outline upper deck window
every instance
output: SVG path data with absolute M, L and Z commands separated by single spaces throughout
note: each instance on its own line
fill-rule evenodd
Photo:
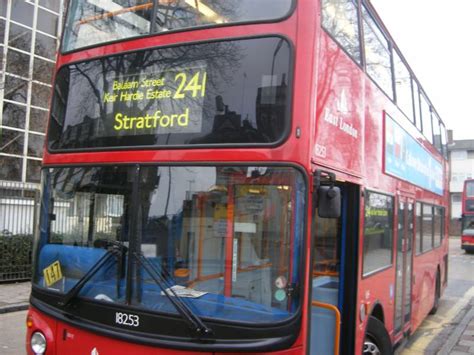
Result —
M 415 124 L 418 129 L 421 133 L 422 130 L 421 115 L 420 109 L 421 111 L 420 104 L 420 97 L 419 86 L 415 80 L 412 81 L 413 89 L 413 98 L 414 108 Z
M 443 148 L 443 155 L 447 160 L 448 155 L 447 140 L 446 133 L 446 129 L 443 123 L 441 122 L 440 121 L 441 139 L 441 144 Z
M 400 108 L 414 124 L 415 121 L 413 115 L 413 101 L 411 80 L 411 76 L 409 71 L 406 65 L 402 60 L 400 56 L 397 52 L 394 52 L 394 62 L 395 76 L 396 98 L 397 103 Z
M 393 98 L 392 73 L 391 64 L 391 53 L 389 43 L 385 36 L 367 10 L 362 6 L 364 40 L 365 46 L 366 69 L 368 74 L 390 98 Z
M 322 25 L 347 52 L 357 63 L 361 63 L 360 42 L 359 29 L 358 25 L 357 4 L 352 0 L 322 0 Z
M 167 0 L 77 0 L 71 2 L 66 22 L 65 32 L 62 49 L 65 52 L 102 43 L 120 40 L 149 34 L 207 26 L 214 26 L 247 22 L 255 22 L 275 20 L 283 17 L 288 14 L 292 6 L 292 0 Z
M 432 112 L 433 135 L 433 143 L 435 147 L 441 154 L 443 153 L 443 149 L 441 139 L 441 122 L 438 116 L 435 112 Z
M 275 144 L 283 140 L 289 128 L 290 93 L 288 83 L 290 76 L 290 45 L 281 37 L 268 37 L 161 48 L 118 55 L 65 66 L 60 69 L 56 77 L 49 130 L 49 146 L 50 150 L 105 149 L 117 147 L 142 147 L 198 145 Z
M 430 143 L 433 143 L 433 132 L 431 114 L 430 106 L 426 98 L 422 93 L 420 96 L 421 109 L 422 121 L 422 127 L 425 138 L 427 138 Z

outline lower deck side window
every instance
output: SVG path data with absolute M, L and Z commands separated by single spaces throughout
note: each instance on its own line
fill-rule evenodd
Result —
M 391 265 L 393 252 L 393 197 L 375 192 L 368 191 L 366 195 L 365 204 L 364 235 L 363 268 L 363 274 L 365 275 Z

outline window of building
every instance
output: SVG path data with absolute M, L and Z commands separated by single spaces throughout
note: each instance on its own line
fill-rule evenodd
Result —
M 29 134 L 28 137 L 28 156 L 33 157 L 41 158 L 42 156 L 43 149 L 44 145 L 44 140 L 45 140 L 43 135 L 33 134 Z
M 1 19 L 0 20 L 0 40 L 3 46 L 3 43 L 5 31 L 5 24 L 6 24 L 5 20 Z
M 48 110 L 46 109 L 41 109 L 31 108 L 30 111 L 30 119 L 29 126 L 30 130 L 43 133 L 46 131 L 46 127 L 48 115 Z
M 31 50 L 32 33 L 31 29 L 26 28 L 22 26 L 11 23 L 9 30 L 9 37 L 8 46 L 16 48 L 25 51 L 30 52 Z
M 39 183 L 41 162 L 48 111 L 51 93 L 51 84 L 57 45 L 58 23 L 61 19 L 62 0 L 13 0 L 9 1 L 0 1 L 0 58 L 5 58 L 0 63 L 0 70 L 3 74 L 2 94 L 0 96 L 2 103 L 0 114 L 0 180 L 27 182 Z M 7 24 L 9 33 L 5 37 Z M 33 26 L 36 17 L 36 31 Z
M 391 54 L 389 42 L 376 23 L 366 9 L 363 6 L 362 10 L 363 20 L 363 27 L 365 51 L 366 65 L 366 72 L 390 98 L 393 98 L 392 73 L 391 62 Z
M 47 8 L 53 11 L 58 12 L 59 12 L 60 8 L 60 0 L 39 0 L 39 5 Z
M 48 36 L 38 32 L 36 33 L 35 50 L 35 54 L 53 60 L 55 59 L 56 53 L 57 40 L 53 37 Z
M 391 265 L 393 252 L 393 238 L 392 234 L 393 224 L 393 197 L 379 193 L 367 191 L 365 201 L 364 237 L 363 268 L 363 274 L 366 275 Z
M 22 24 L 26 26 L 32 27 L 33 23 L 34 11 L 34 2 L 28 2 L 21 0 L 10 1 L 12 5 L 11 12 L 11 20 L 15 21 Z
M 23 53 L 17 51 L 10 47 L 7 54 L 6 71 L 11 74 L 17 75 L 25 78 L 29 78 L 29 69 L 30 55 Z
M 2 125 L 5 126 L 23 129 L 25 128 L 26 114 L 26 106 L 17 105 L 13 103 L 4 101 L 3 106 L 3 110 Z
M 32 99 L 31 101 L 32 105 L 38 106 L 47 109 L 49 106 L 50 99 L 51 93 L 51 88 L 48 86 L 35 83 L 32 84 L 32 89 L 35 94 L 36 95 L 32 95 Z
M 460 203 L 462 199 L 460 193 L 455 193 L 451 195 L 452 204 L 453 203 Z
M 22 176 L 22 159 L 20 158 L 5 156 L 0 156 L 0 180 L 16 181 L 20 181 Z
M 38 9 L 37 28 L 39 30 L 46 33 L 51 35 L 55 35 L 57 31 L 58 21 L 58 16 L 51 13 L 42 9 Z
M 460 150 L 458 151 L 451 151 L 451 160 L 466 160 L 467 158 L 467 151 L 465 150 Z
M 357 63 L 361 63 L 360 40 L 358 22 L 357 2 L 350 0 L 322 0 L 322 25 L 331 35 Z
M 28 182 L 38 183 L 40 182 L 41 168 L 41 160 L 39 160 L 27 159 L 26 174 L 26 178 Z
M 6 1 L 1 1 L 0 4 L 0 16 L 6 17 L 7 3 Z M 0 38 L 2 38 L 1 36 Z
M 10 154 L 15 155 L 23 155 L 24 137 L 24 133 L 20 131 L 3 128 L 0 132 L 0 153 Z
M 18 78 L 7 74 L 5 77 L 4 95 L 4 99 L 5 99 L 22 103 L 26 103 L 27 99 L 28 87 L 28 81 L 23 79 Z
M 55 65 L 54 62 L 47 61 L 39 58 L 35 58 L 34 60 L 33 73 L 33 79 L 42 82 L 42 83 L 51 84 L 52 80 L 53 73 Z

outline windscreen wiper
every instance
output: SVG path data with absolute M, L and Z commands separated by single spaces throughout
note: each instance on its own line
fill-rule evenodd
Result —
M 213 335 L 213 331 L 203 323 L 199 316 L 195 314 L 185 302 L 180 298 L 162 275 L 158 269 L 146 258 L 142 254 L 134 253 L 134 255 L 138 261 L 138 262 L 149 274 L 158 286 L 162 289 L 163 293 L 169 300 L 180 314 L 186 321 L 191 329 L 199 338 L 206 337 Z
M 93 276 L 113 257 L 118 257 L 122 258 L 124 253 L 126 252 L 127 248 L 120 243 L 112 241 L 107 241 L 106 247 L 107 247 L 106 251 L 99 259 L 89 270 L 84 276 L 80 278 L 78 282 L 67 292 L 59 304 L 61 306 L 68 306 L 71 302 L 79 293 L 82 289 Z

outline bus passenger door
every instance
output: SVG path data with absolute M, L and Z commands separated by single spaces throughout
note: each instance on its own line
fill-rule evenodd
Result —
M 395 289 L 395 307 L 394 330 L 397 335 L 408 330 L 411 313 L 411 295 L 412 273 L 412 249 L 414 229 L 414 205 L 412 201 L 400 196 L 398 203 L 397 232 L 396 280 Z
M 335 183 L 341 190 L 342 204 L 341 216 L 337 218 L 325 218 L 319 217 L 317 207 L 313 209 L 312 232 L 313 236 L 312 259 L 312 301 L 309 336 L 310 355 L 350 354 L 354 352 L 355 318 L 357 287 L 357 268 L 359 197 L 360 189 L 357 185 L 346 183 Z

